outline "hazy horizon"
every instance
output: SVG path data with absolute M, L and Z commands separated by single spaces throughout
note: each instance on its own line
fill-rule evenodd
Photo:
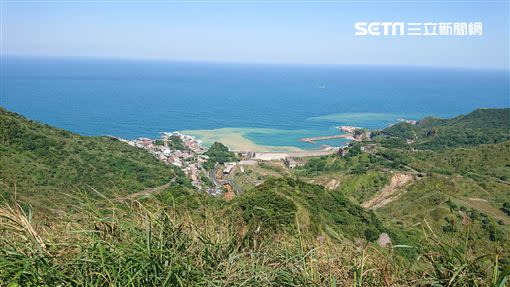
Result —
M 484 69 L 509 69 L 509 1 L 400 2 L 279 2 L 275 3 L 251 1 L 227 2 L 212 1 L 185 3 L 181 2 L 123 2 L 71 1 L 67 2 L 11 1 L 2 1 L 1 56 L 118 58 L 122 59 L 190 62 L 201 62 L 315 65 L 421 66 Z M 483 36 L 355 36 L 354 24 L 359 21 L 425 22 L 481 22 L 483 26 Z
M 496 72 L 510 72 L 510 66 L 506 67 L 476 67 L 429 65 L 411 65 L 401 64 L 397 65 L 393 64 L 354 64 L 324 63 L 304 63 L 282 62 L 231 61 L 211 60 L 186 60 L 159 58 L 132 58 L 122 57 L 100 56 L 84 56 L 80 55 L 72 56 L 57 56 L 53 55 L 49 56 L 41 55 L 27 55 L 6 54 L 0 55 L 0 59 L 25 59 L 42 60 L 46 59 L 63 60 L 79 60 L 88 61 L 86 60 L 129 62 L 134 62 L 147 63 L 147 62 L 176 64 L 177 63 L 199 64 L 238 65 L 269 66 L 285 66 L 308 67 L 319 67 L 332 68 L 336 67 L 341 68 L 347 67 L 358 68 L 384 68 L 405 69 L 409 68 L 424 69 L 453 70 L 493 71 Z

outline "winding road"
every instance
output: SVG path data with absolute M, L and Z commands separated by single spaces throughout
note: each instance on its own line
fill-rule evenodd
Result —
M 216 175 L 219 167 L 217 165 L 215 168 L 210 171 L 209 172 L 209 176 L 210 178 L 213 182 L 216 187 L 216 188 L 221 189 L 223 185 L 224 184 L 228 184 L 232 186 L 235 191 L 236 195 L 239 195 L 243 193 L 243 192 L 242 188 L 238 186 L 233 179 L 228 177 L 226 179 L 220 180 L 216 178 Z

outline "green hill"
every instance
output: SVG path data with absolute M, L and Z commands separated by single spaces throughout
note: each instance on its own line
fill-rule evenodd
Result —
M 297 218 L 302 229 L 318 234 L 325 232 L 334 238 L 365 238 L 371 241 L 376 240 L 380 233 L 388 231 L 378 219 L 373 212 L 365 210 L 358 205 L 352 202 L 340 193 L 326 191 L 324 187 L 289 178 L 272 179 L 267 180 L 261 185 L 249 191 L 238 199 L 244 220 L 252 224 L 260 224 L 267 229 L 276 230 L 280 228 L 294 230 Z
M 412 146 L 419 149 L 437 150 L 446 148 L 462 146 L 473 146 L 481 144 L 486 144 L 497 143 L 510 140 L 510 108 L 504 109 L 478 109 L 468 114 L 449 119 L 425 118 L 419 121 L 414 125 L 407 123 L 400 123 L 382 130 L 381 135 L 398 139 L 402 141 L 409 140 L 413 141 Z M 391 141 L 386 142 L 391 144 Z
M 256 182 L 248 183 L 243 193 L 228 201 L 176 184 L 150 195 L 116 201 L 111 198 L 169 182 L 183 173 L 161 163 L 145 151 L 108 137 L 85 137 L 35 122 L 11 112 L 0 110 L 0 189 L 7 200 L 0 203 L 0 286 L 379 286 L 504 286 L 509 269 L 509 216 L 510 141 L 505 141 L 508 110 L 478 110 L 468 115 L 446 120 L 427 118 L 415 125 L 399 124 L 383 131 L 376 141 L 356 143 L 346 157 L 335 155 L 305 159 L 306 163 L 295 169 L 285 169 L 280 161 L 246 168 L 245 172 L 233 173 L 231 180 L 256 178 Z M 209 154 L 211 163 L 236 160 L 235 155 L 218 142 Z M 384 190 L 394 196 L 372 210 L 360 205 L 378 196 Z M 387 233 L 392 242 L 386 248 L 375 243 L 382 233 Z M 39 208 L 33 209 L 25 203 L 56 209 L 51 217 L 39 216 L 47 210 Z M 402 174 L 410 180 L 405 185 L 388 188 Z M 416 142 L 409 144 L 404 141 L 411 138 Z M 70 202 L 64 194 L 74 196 Z M 98 197 L 92 188 L 104 195 Z M 62 202 L 73 204 L 68 209 Z
M 99 201 L 85 201 L 78 204 L 80 208 L 59 217 L 58 221 L 49 223 L 53 229 L 46 231 L 41 227 L 14 230 L 7 227 L 0 241 L 0 286 L 84 286 L 238 286 L 241 282 L 245 286 L 323 286 L 335 281 L 334 286 L 356 285 L 380 286 L 385 280 L 376 272 L 364 272 L 362 268 L 373 269 L 384 261 L 386 266 L 404 271 L 406 267 L 384 256 L 386 252 L 366 243 L 375 240 L 384 227 L 374 214 L 348 201 L 340 195 L 327 192 L 323 187 L 288 178 L 270 179 L 264 184 L 229 202 L 210 196 L 177 187 L 168 188 L 157 196 L 107 205 Z M 7 215 L 15 223 L 24 218 L 19 207 L 0 208 L 0 224 Z M 392 274 L 392 282 L 408 285 L 412 276 Z M 398 238 L 391 236 L 395 243 L 402 243 Z M 364 279 L 357 277 L 361 271 Z
M 204 165 L 205 168 L 209 170 L 213 169 L 216 163 L 222 164 L 226 162 L 230 162 L 239 160 L 235 153 L 231 152 L 226 146 L 221 143 L 217 142 L 214 142 L 205 154 L 205 155 L 209 157 L 209 159 Z
M 0 109 L 0 190 L 4 197 L 15 194 L 33 204 L 44 206 L 52 206 L 67 199 L 63 194 L 74 194 L 81 191 L 91 192 L 91 187 L 104 194 L 124 194 L 143 190 L 145 188 L 158 186 L 168 182 L 175 176 L 175 171 L 171 168 L 166 166 L 145 151 L 109 137 L 88 137 L 79 135 L 32 121 L 4 109 Z

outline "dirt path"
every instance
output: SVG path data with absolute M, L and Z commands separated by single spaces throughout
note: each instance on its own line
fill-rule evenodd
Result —
M 169 187 L 174 181 L 173 179 L 172 181 L 163 185 L 157 187 L 151 188 L 146 189 L 142 191 L 130 194 L 129 195 L 116 198 L 115 201 L 121 202 L 122 201 L 129 199 L 134 199 L 140 196 L 147 196 L 153 193 L 161 192 L 163 190 Z
M 472 201 L 485 202 L 489 202 L 485 199 L 479 198 L 467 198 L 468 200 Z
M 409 174 L 399 173 L 395 173 L 392 177 L 389 184 L 386 186 L 377 194 L 369 200 L 363 203 L 362 206 L 365 208 L 373 209 L 382 207 L 394 200 L 397 195 L 397 191 L 413 180 L 413 175 Z
M 486 213 L 490 215 L 494 218 L 502 221 L 506 224 L 510 224 L 510 217 L 509 217 L 503 212 L 499 209 L 491 205 L 487 200 L 479 198 L 469 198 L 453 197 L 457 200 L 473 208 Z
M 332 179 L 332 180 L 328 182 L 325 186 L 327 189 L 332 190 L 336 189 L 340 184 L 340 181 L 336 179 Z

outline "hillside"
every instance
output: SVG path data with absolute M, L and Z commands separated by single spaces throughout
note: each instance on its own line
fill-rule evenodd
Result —
M 510 217 L 506 213 L 510 204 L 510 141 L 480 144 L 462 142 L 458 145 L 438 145 L 436 149 L 421 149 L 417 146 L 426 142 L 440 143 L 442 129 L 465 133 L 477 129 L 504 133 L 504 111 L 484 110 L 449 120 L 426 119 L 415 125 L 397 124 L 373 141 L 352 144 L 346 156 L 335 155 L 302 159 L 303 165 L 291 170 L 280 161 L 269 161 L 234 169 L 229 179 L 243 185 L 244 191 L 229 201 L 196 190 L 185 184 L 168 184 L 174 178 L 184 182 L 182 172 L 161 163 L 146 151 L 107 137 L 85 137 L 32 121 L 1 109 L 0 134 L 2 193 L 7 200 L 0 205 L 0 286 L 237 286 L 241 283 L 248 286 L 505 286 L 510 254 Z M 211 164 L 238 159 L 218 142 L 208 155 Z M 404 143 L 388 145 L 387 139 L 404 140 L 407 127 L 417 135 L 413 144 Z M 420 138 L 420 129 L 435 129 L 438 133 Z M 50 217 L 41 216 L 48 211 L 40 206 L 58 210 Z M 156 193 L 135 192 L 159 185 Z M 72 201 L 67 201 L 65 194 L 73 195 Z M 72 204 L 68 209 L 62 202 Z M 379 239 L 387 243 L 384 248 Z
M 217 142 L 214 142 L 205 154 L 205 155 L 209 157 L 209 159 L 205 165 L 204 166 L 205 168 L 209 170 L 213 169 L 216 163 L 223 164 L 226 162 L 230 162 L 238 160 L 237 156 L 221 143 Z
M 296 224 L 300 224 L 302 230 L 320 234 L 324 232 L 335 238 L 365 238 L 373 242 L 383 232 L 389 232 L 373 213 L 365 210 L 345 197 L 340 193 L 331 193 L 319 185 L 309 184 L 302 181 L 289 178 L 273 179 L 267 180 L 261 185 L 249 191 L 242 197 L 238 199 L 244 220 L 252 224 L 262 224 L 267 229 L 289 228 L 293 230 Z
M 364 279 L 352 279 L 352 272 L 359 274 L 363 268 L 378 268 L 378 263 L 385 262 L 386 266 L 404 271 L 404 266 L 383 257 L 377 248 L 366 245 L 360 249 L 353 245 L 354 240 L 371 242 L 377 239 L 379 232 L 387 230 L 372 212 L 363 210 L 340 195 L 327 192 L 323 187 L 287 178 L 268 180 L 265 184 L 229 202 L 179 187 L 172 187 L 153 197 L 106 206 L 100 201 L 84 201 L 79 204 L 80 208 L 66 215 L 60 215 L 59 220 L 48 223 L 50 228 L 36 224 L 31 227 L 17 229 L 7 228 L 0 242 L 0 285 L 15 282 L 23 287 L 29 282 L 51 286 L 63 285 L 122 286 L 214 286 L 237 285 L 242 282 L 247 286 L 310 286 L 323 285 L 333 281 L 340 286 L 364 283 L 373 286 L 379 286 L 385 281 L 407 285 L 412 276 L 408 275 L 384 279 L 375 272 L 364 272 Z M 21 207 L 0 208 L 0 220 L 10 218 L 14 224 L 24 219 Z M 390 232 L 393 242 L 400 243 L 398 235 Z M 106 279 L 101 274 L 109 274 Z M 363 262 L 357 261 L 364 256 Z
M 57 203 L 69 199 L 64 194 L 76 194 L 80 192 L 88 192 L 93 195 L 92 188 L 104 194 L 125 194 L 142 190 L 145 188 L 158 186 L 168 182 L 175 177 L 175 171 L 162 163 L 146 152 L 109 137 L 86 137 L 35 122 L 0 108 L 0 191 L 3 197 L 7 198 L 16 192 L 16 196 L 38 206 L 53 206 Z
M 427 118 L 418 121 L 416 125 L 404 122 L 396 124 L 381 131 L 381 135 L 398 139 L 404 141 L 409 140 L 413 142 L 411 146 L 420 149 L 437 150 L 447 148 L 463 146 L 475 146 L 481 144 L 486 144 L 497 143 L 510 140 L 510 108 L 504 109 L 478 109 L 468 114 L 449 119 Z

